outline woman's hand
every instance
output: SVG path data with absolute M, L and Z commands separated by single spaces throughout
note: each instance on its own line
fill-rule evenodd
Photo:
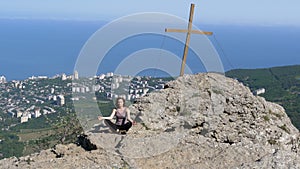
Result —
M 136 121 L 132 121 L 132 125 L 136 125 L 138 123 Z
M 98 120 L 103 120 L 103 117 L 102 116 L 98 116 Z

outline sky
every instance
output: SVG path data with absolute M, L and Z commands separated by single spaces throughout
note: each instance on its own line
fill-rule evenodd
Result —
M 92 0 L 85 1 L 79 0 L 12 0 L 0 0 L 0 18 L 4 18 L 13 19 L 17 18 L 28 19 L 46 19 L 69 20 L 97 20 L 110 21 L 133 13 L 146 12 L 162 12 L 178 16 L 184 18 L 188 18 L 188 11 L 191 3 L 196 4 L 194 20 L 197 23 L 222 24 L 244 24 L 267 25 L 285 25 L 300 26 L 300 12 L 299 8 L 300 4 L 300 0 L 228 0 L 224 1 L 218 0 L 182 0 L 178 1 L 170 0 L 154 0 L 148 1 L 126 0 L 110 0 L 108 1 Z
M 104 25 L 122 17 L 136 13 L 151 12 L 158 12 L 173 15 L 188 20 L 189 14 L 189 10 L 191 3 L 195 4 L 194 23 L 196 26 L 205 30 L 214 32 L 215 37 L 217 37 L 221 47 L 218 55 L 229 57 L 231 68 L 257 68 L 296 64 L 300 64 L 299 49 L 297 45 L 300 35 L 300 0 L 179 0 L 153 0 L 149 1 L 139 0 L 44 0 L 0 0 L 0 75 L 6 75 L 10 78 L 24 78 L 18 76 L 20 73 L 10 69 L 15 67 L 24 68 L 22 76 L 28 75 L 51 74 L 50 70 L 56 70 L 55 73 L 68 72 L 73 71 L 65 68 L 68 63 L 70 68 L 73 68 L 77 57 L 81 49 L 90 36 L 97 30 Z M 64 58 L 61 64 L 54 63 L 50 64 L 51 60 L 59 59 Z M 91 22 L 72 22 L 74 21 L 93 21 Z M 34 61 L 34 66 L 30 63 Z M 69 58 L 74 59 L 70 62 Z M 49 69 L 49 73 L 45 71 Z M 273 58 L 276 56 L 277 60 Z

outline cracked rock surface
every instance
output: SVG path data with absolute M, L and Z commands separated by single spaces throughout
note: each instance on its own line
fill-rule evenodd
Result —
M 284 110 L 281 106 L 267 101 L 261 97 L 253 95 L 249 89 L 236 80 L 214 73 L 207 73 L 194 75 L 185 75 L 167 84 L 165 89 L 158 92 L 154 92 L 142 98 L 129 107 L 133 117 L 138 117 L 139 123 L 131 128 L 127 135 L 119 135 L 108 131 L 106 126 L 101 123 L 86 133 L 87 140 L 98 148 L 94 150 L 86 151 L 76 144 L 65 145 L 57 145 L 53 150 L 46 150 L 25 157 L 4 159 L 0 161 L 0 168 L 198 168 L 296 168 L 300 168 L 299 147 L 300 143 L 299 132 L 291 123 Z

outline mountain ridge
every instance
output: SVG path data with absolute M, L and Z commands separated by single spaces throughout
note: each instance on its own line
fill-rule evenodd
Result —
M 104 132 L 108 129 L 101 122 L 86 133 L 86 141 L 97 147 L 95 150 L 87 151 L 73 144 L 65 145 L 58 145 L 54 148 L 42 151 L 25 157 L 4 159 L 0 161 L 0 166 L 4 168 L 110 168 L 215 168 L 300 168 L 299 146 L 300 142 L 299 132 L 293 125 L 281 106 L 267 101 L 263 97 L 253 95 L 250 89 L 234 79 L 228 78 L 223 75 L 212 73 L 205 73 L 193 75 L 185 75 L 173 81 L 167 83 L 165 89 L 159 92 L 154 92 L 144 97 L 129 107 L 134 117 L 138 116 L 139 123 L 130 130 L 126 136 Z
M 257 69 L 239 69 L 233 70 L 226 72 L 226 76 L 237 79 L 239 81 L 250 88 L 252 92 L 261 88 L 265 88 L 265 93 L 260 95 L 266 99 L 266 100 L 277 103 L 284 107 L 288 115 L 291 119 L 293 124 L 299 129 L 300 127 L 300 105 L 298 104 L 300 101 L 300 65 L 293 65 L 291 66 L 286 66 L 276 67 Z

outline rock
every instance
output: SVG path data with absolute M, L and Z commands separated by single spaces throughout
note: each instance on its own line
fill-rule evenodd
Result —
M 40 153 L 25 157 L 4 159 L 0 161 L 0 168 L 258 168 L 300 168 L 299 148 L 300 142 L 299 131 L 292 125 L 283 108 L 276 104 L 268 102 L 262 97 L 254 96 L 249 89 L 237 81 L 216 73 L 207 73 L 194 75 L 185 75 L 165 85 L 165 89 L 148 95 L 138 100 L 129 107 L 133 116 L 138 117 L 139 124 L 132 127 L 126 136 L 112 133 L 103 124 L 99 124 L 100 132 L 88 131 L 80 145 L 84 144 L 91 148 L 86 150 L 74 144 L 66 145 L 57 145 L 53 150 L 45 150 Z

